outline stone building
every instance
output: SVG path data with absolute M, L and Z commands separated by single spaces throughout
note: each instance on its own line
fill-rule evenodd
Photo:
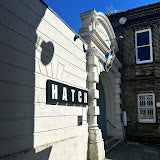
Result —
M 114 31 L 106 15 L 100 12 L 95 11 L 94 9 L 81 14 L 82 26 L 79 36 L 52 10 L 40 0 L 6 0 L 0 2 L 0 69 L 1 74 L 0 79 L 0 156 L 1 160 L 26 160 L 30 159 L 47 160 L 94 160 L 101 160 L 105 159 L 104 141 L 103 137 L 112 136 L 112 141 L 116 138 L 123 139 L 121 119 L 120 99 L 121 90 L 120 86 L 121 82 L 121 75 L 119 71 L 121 64 L 117 58 L 115 58 L 112 68 L 109 72 L 105 72 L 104 65 L 106 61 L 106 54 L 110 49 L 110 43 L 115 37 Z M 113 42 L 114 53 L 118 51 L 118 47 L 116 41 Z M 99 98 L 99 104 L 96 103 Z M 98 115 L 100 117 L 97 122 Z
M 121 72 L 122 78 L 122 82 L 121 86 L 122 90 L 122 106 L 123 110 L 127 112 L 127 122 L 126 132 L 127 138 L 131 140 L 142 141 L 147 141 L 160 143 L 160 2 L 155 3 L 127 10 L 115 13 L 112 14 L 108 17 L 113 27 L 118 41 L 119 51 L 120 52 L 116 55 L 122 64 Z M 119 36 L 123 36 L 123 39 L 120 39 Z

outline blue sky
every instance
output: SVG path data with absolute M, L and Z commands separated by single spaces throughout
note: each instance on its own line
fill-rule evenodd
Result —
M 72 29 L 78 33 L 79 32 L 79 28 L 81 28 L 81 24 L 80 13 L 81 13 L 94 8 L 96 11 L 105 13 L 106 15 L 107 11 L 106 7 L 108 8 L 113 7 L 113 11 L 116 12 L 123 10 L 125 10 L 152 3 L 159 2 L 159 0 L 42 0 L 45 2 L 64 20 Z

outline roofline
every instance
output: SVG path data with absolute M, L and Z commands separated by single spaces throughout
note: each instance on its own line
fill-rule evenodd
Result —
M 47 8 L 56 16 L 70 29 L 75 35 L 79 35 L 79 33 L 78 33 L 71 28 L 58 14 L 51 8 L 42 0 L 38 0 L 46 6 L 46 8 Z M 79 37 L 81 41 L 87 45 L 87 44 L 81 36 Z
M 138 10 L 144 8 L 148 8 L 154 6 L 156 6 L 158 3 L 160 6 L 160 2 L 156 2 L 154 3 L 153 3 L 141 6 L 129 9 L 120 11 L 118 12 L 113 13 L 110 15 L 106 15 L 109 16 L 120 14 L 123 13 L 131 12 L 135 10 Z

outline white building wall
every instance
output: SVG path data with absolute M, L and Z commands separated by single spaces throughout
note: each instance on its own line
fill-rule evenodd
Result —
M 84 120 L 83 125 L 78 126 L 78 116 L 82 116 L 82 106 L 74 106 L 46 105 L 46 81 L 49 79 L 70 85 L 82 89 L 86 89 L 86 81 L 87 77 L 86 66 L 86 55 L 83 51 L 83 42 L 80 38 L 74 41 L 75 32 L 70 29 L 57 15 L 49 10 L 41 1 L 24 0 L 18 0 L 12 1 L 6 0 L 4 1 L 0 1 L 0 57 L 0 86 L 1 90 L 0 95 L 0 157 L 6 156 L 34 148 L 33 152 L 29 151 L 24 154 L 17 154 L 7 158 L 10 159 L 20 159 L 23 157 L 31 156 L 31 159 L 35 159 L 39 156 L 57 160 L 61 159 L 66 160 L 86 160 L 87 156 L 88 130 L 88 125 Z

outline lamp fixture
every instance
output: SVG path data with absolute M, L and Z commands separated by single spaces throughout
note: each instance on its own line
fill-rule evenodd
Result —
M 83 45 L 83 51 L 86 52 L 87 52 L 86 48 L 85 47 L 84 42 Z
M 77 39 L 81 36 L 77 35 L 75 35 L 74 37 L 74 41 L 76 41 L 76 39 Z
M 119 23 L 122 25 L 124 25 L 126 23 L 127 19 L 126 17 L 122 17 L 119 19 Z
M 107 41 L 111 41 L 117 39 L 123 39 L 123 36 L 118 36 L 120 37 L 116 37 L 112 39 L 104 40 Z

